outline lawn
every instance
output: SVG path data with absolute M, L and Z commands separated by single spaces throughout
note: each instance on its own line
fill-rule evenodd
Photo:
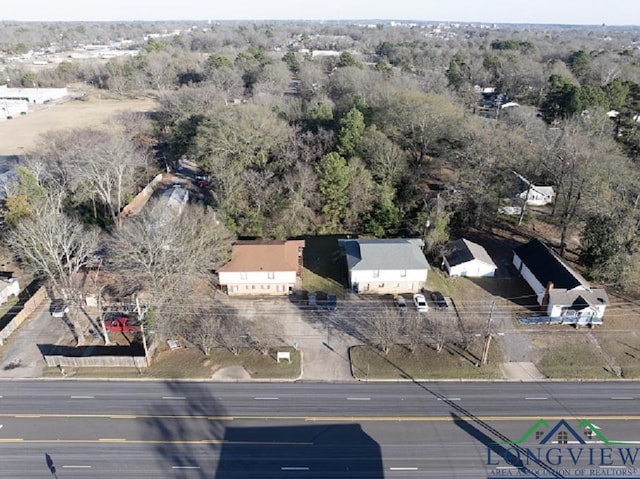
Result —
M 275 351 L 268 355 L 264 355 L 253 349 L 243 349 L 237 356 L 222 348 L 215 348 L 208 357 L 196 348 L 184 348 L 172 351 L 167 349 L 157 353 L 150 367 L 145 369 L 125 368 L 84 368 L 70 369 L 66 372 L 68 377 L 85 378 L 107 378 L 111 379 L 126 378 L 185 379 L 210 379 L 213 374 L 222 368 L 230 366 L 242 366 L 253 379 L 297 379 L 301 373 L 301 358 L 300 351 L 284 347 L 277 351 L 289 351 L 291 355 L 291 363 L 284 361 L 277 363 L 275 356 Z M 50 368 L 44 373 L 45 377 L 60 377 L 60 371 L 56 368 Z
M 343 253 L 338 244 L 338 239 L 343 236 L 332 235 L 330 236 L 309 236 L 304 238 L 306 243 L 303 255 L 303 262 L 305 269 L 303 273 L 303 288 L 308 291 L 322 291 L 343 294 L 347 283 L 347 274 L 346 265 Z
M 614 357 L 617 363 L 621 368 L 623 377 L 629 379 L 636 379 L 640 378 L 640 341 L 634 332 L 623 335 L 597 335 L 601 346 L 606 352 Z
M 492 348 L 487 365 L 476 367 L 477 357 L 453 348 L 445 348 L 439 353 L 429 346 L 421 346 L 411 353 L 405 346 L 395 345 L 386 356 L 378 349 L 368 346 L 355 346 L 350 349 L 350 356 L 353 372 L 359 380 L 398 379 L 429 380 L 449 379 L 450 378 L 476 380 L 483 379 L 499 379 L 503 376 L 498 365 L 501 355 L 496 348 Z
M 571 341 L 560 341 L 549 347 L 544 353 L 541 359 L 536 365 L 540 372 L 551 379 L 575 380 L 596 379 L 616 379 L 615 375 L 608 370 L 608 366 L 601 354 L 596 349 L 583 335 L 571 337 Z
M 340 298 L 344 297 L 344 288 L 342 284 L 335 281 L 334 279 L 321 276 L 306 268 L 303 269 L 303 289 L 310 292 L 315 292 L 320 291 L 328 293 L 336 293 Z

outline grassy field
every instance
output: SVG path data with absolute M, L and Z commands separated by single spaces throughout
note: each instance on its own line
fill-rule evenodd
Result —
M 87 127 L 100 127 L 115 115 L 124 111 L 139 112 L 148 112 L 157 107 L 157 101 L 150 99 L 127 99 L 119 100 L 91 97 L 85 100 L 72 100 L 64 103 L 47 105 L 31 111 L 26 115 L 6 121 L 0 122 L 0 155 L 21 155 L 35 146 L 39 135 L 54 130 Z
M 578 337 L 574 336 L 570 342 L 566 341 L 553 347 L 548 349 L 537 364 L 538 369 L 547 377 L 553 379 L 577 380 L 592 379 L 615 379 L 616 377 L 608 368 L 607 364 L 596 348 L 583 337 Z
M 429 346 L 421 346 L 412 352 L 402 346 L 393 346 L 386 356 L 379 350 L 369 346 L 358 346 L 350 348 L 350 355 L 353 371 L 360 380 L 397 379 L 433 380 L 454 378 L 475 380 L 482 379 L 495 379 L 502 378 L 498 363 L 502 356 L 495 347 L 489 357 L 488 364 L 480 367 L 475 366 L 479 357 L 447 347 L 439 353 Z
M 291 348 L 278 348 L 278 351 L 291 351 L 291 363 L 283 362 L 277 363 L 274 352 L 266 356 L 253 349 L 242 350 L 237 356 L 222 348 L 213 349 L 209 356 L 205 356 L 202 352 L 195 348 L 184 348 L 172 351 L 166 350 L 157 354 L 149 368 L 139 370 L 135 368 L 79 368 L 73 369 L 67 368 L 67 376 L 78 378 L 107 378 L 112 379 L 125 378 L 188 379 L 210 379 L 215 372 L 225 367 L 232 366 L 241 366 L 248 372 L 252 379 L 297 379 L 301 373 L 301 357 L 300 352 Z M 60 377 L 61 373 L 58 368 L 49 368 L 45 373 L 45 377 Z

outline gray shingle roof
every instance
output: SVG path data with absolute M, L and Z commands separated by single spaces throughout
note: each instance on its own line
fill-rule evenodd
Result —
M 421 239 L 353 239 L 351 240 L 339 240 L 339 244 L 344 248 L 348 266 L 350 270 L 405 270 L 430 268 L 421 248 L 423 244 Z

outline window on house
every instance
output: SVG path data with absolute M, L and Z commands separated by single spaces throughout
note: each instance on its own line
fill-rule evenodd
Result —
M 544 435 L 544 431 L 541 430 L 537 430 L 535 434 L 535 439 L 538 440 L 542 439 L 543 435 Z
M 375 278 L 379 278 L 379 272 L 380 274 L 379 270 L 374 270 L 373 273 L 373 277 Z
M 268 275 L 268 279 L 274 279 L 274 272 L 269 272 Z
M 247 274 L 245 271 L 244 273 L 240 273 L 240 276 L 241 280 L 246 280 L 247 278 Z

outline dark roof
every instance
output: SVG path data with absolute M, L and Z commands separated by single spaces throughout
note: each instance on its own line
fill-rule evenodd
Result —
M 515 248 L 514 252 L 522 261 L 544 287 L 551 281 L 555 288 L 560 288 L 570 290 L 582 285 L 588 288 L 589 284 L 572 271 L 556 255 L 537 239 L 533 239 L 527 243 Z
M 454 266 L 466 263 L 476 259 L 489 265 L 495 267 L 495 264 L 484 248 L 480 245 L 472 242 L 463 238 L 447 243 L 444 249 L 444 255 L 446 258 L 449 265 Z

